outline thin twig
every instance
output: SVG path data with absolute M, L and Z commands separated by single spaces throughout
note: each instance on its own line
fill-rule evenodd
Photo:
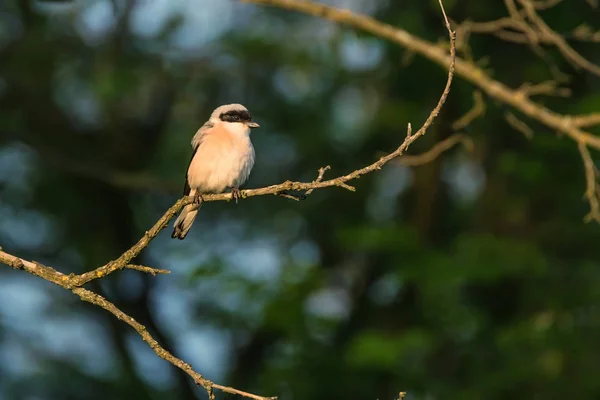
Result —
M 511 112 L 506 112 L 504 116 L 508 124 L 516 130 L 522 133 L 529 140 L 533 139 L 534 132 L 525 122 L 521 120 L 517 117 Z
M 138 256 L 141 251 L 157 236 L 160 231 L 166 227 L 171 219 L 185 206 L 192 203 L 194 201 L 193 197 L 184 197 L 171 206 L 167 211 L 141 239 L 137 243 L 124 253 L 117 259 L 95 269 L 95 270 L 71 277 L 72 286 L 81 286 L 95 279 L 101 278 L 126 267 L 134 258 Z
M 282 192 L 280 193 L 276 193 L 275 195 L 292 200 L 296 201 L 300 201 L 305 199 L 307 197 L 304 195 L 297 195 L 292 193 L 286 192 Z
M 132 327 L 152 349 L 156 354 L 182 370 L 192 377 L 195 383 L 204 386 L 212 386 L 211 382 L 198 373 L 194 371 L 190 365 L 182 361 L 160 346 L 156 340 L 152 337 L 144 326 L 122 311 L 111 302 L 107 300 L 103 297 L 85 288 L 75 288 L 71 291 L 80 297 L 84 301 L 94 304 L 108 311 L 119 319 Z
M 463 144 L 468 151 L 472 151 L 474 147 L 474 144 L 472 139 L 462 134 L 455 134 L 435 144 L 431 149 L 424 153 L 417 155 L 405 155 L 397 160 L 401 165 L 413 167 L 416 166 L 420 166 L 431 162 L 437 158 L 443 153 L 458 144 Z
M 583 161 L 584 165 L 586 180 L 586 190 L 585 194 L 590 206 L 590 210 L 584 219 L 585 222 L 589 222 L 593 220 L 600 223 L 600 202 L 598 188 L 598 172 L 595 166 L 590 153 L 586 145 L 581 142 L 578 146 L 579 151 Z
M 483 97 L 482 93 L 479 91 L 473 91 L 473 105 L 471 109 L 461 117 L 455 121 L 452 125 L 452 130 L 460 130 L 465 128 L 473 122 L 477 118 L 484 115 L 486 111 L 486 106 Z
M 535 84 L 526 83 L 516 90 L 521 93 L 525 96 L 545 95 L 561 97 L 567 97 L 571 96 L 572 92 L 569 88 L 559 87 L 559 82 L 551 80 Z
M 318 176 L 315 181 L 312 182 L 314 183 L 320 182 L 323 180 L 325 172 L 331 168 L 328 164 L 327 166 L 323 167 L 320 168 L 318 172 Z M 305 192 L 306 197 L 307 196 L 310 195 L 313 191 L 315 189 L 309 189 L 309 190 Z
M 589 42 L 596 43 L 600 43 L 600 31 L 594 31 L 588 24 L 582 24 L 575 28 L 572 32 L 567 38 L 576 40 Z
M 150 267 L 139 265 L 134 265 L 130 264 L 125 266 L 125 268 L 135 270 L 142 272 L 148 273 L 154 276 L 158 274 L 169 274 L 172 273 L 168 270 L 162 269 L 158 269 Z

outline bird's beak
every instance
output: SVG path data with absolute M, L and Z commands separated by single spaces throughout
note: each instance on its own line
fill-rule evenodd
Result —
M 257 128 L 261 126 L 256 122 L 252 121 L 247 123 L 247 126 L 251 128 Z

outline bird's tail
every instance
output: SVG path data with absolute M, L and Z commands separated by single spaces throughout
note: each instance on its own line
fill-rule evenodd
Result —
M 197 215 L 200 206 L 195 204 L 191 204 L 184 207 L 182 211 L 178 217 L 175 221 L 174 225 L 174 229 L 171 236 L 173 238 L 177 238 L 182 241 L 186 236 L 192 225 Z

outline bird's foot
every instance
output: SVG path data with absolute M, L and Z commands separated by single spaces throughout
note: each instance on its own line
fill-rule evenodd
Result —
M 197 206 L 198 208 L 204 201 L 204 199 L 201 193 L 200 192 L 196 192 L 194 196 L 193 204 Z
M 238 199 L 242 198 L 241 192 L 238 188 L 234 187 L 231 187 L 232 198 L 235 199 L 237 205 L 238 202 Z

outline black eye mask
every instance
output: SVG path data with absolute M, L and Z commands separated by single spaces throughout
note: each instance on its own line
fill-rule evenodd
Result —
M 220 119 L 225 122 L 248 122 L 252 121 L 252 116 L 248 111 L 244 110 L 231 110 L 220 115 Z

